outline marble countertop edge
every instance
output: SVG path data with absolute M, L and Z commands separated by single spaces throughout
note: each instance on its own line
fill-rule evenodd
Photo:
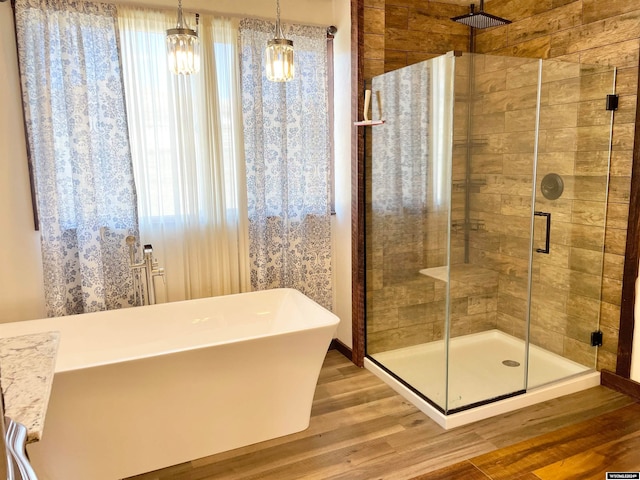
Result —
M 60 332 L 44 332 L 13 337 L 0 338 L 0 383 L 4 399 L 5 411 L 5 416 L 27 427 L 27 443 L 39 440 L 41 437 L 55 370 L 55 361 L 60 338 Z

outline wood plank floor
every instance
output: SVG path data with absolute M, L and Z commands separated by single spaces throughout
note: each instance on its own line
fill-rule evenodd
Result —
M 605 479 L 604 472 L 612 469 L 637 471 L 640 458 L 640 406 L 629 397 L 603 387 L 598 387 L 448 431 L 444 430 L 369 372 L 355 366 L 336 351 L 329 351 L 321 372 L 314 400 L 310 427 L 302 432 L 134 477 L 130 480 L 232 480 L 236 479 L 401 480 L 413 479 L 428 480 L 463 478 L 468 480 L 507 479 Z
M 438 480 L 447 478 L 467 478 L 480 480 L 527 479 L 554 480 L 558 479 L 601 480 L 606 478 L 606 472 L 640 472 L 640 404 L 635 403 L 585 421 L 494 451 L 416 478 L 416 480 Z

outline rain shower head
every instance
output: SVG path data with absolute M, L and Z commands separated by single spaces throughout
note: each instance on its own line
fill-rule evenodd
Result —
M 512 22 L 510 21 L 484 12 L 484 0 L 480 0 L 480 8 L 478 12 L 475 12 L 475 4 L 470 4 L 470 13 L 468 14 L 451 18 L 453 21 L 464 24 L 471 27 L 481 29 L 498 26 L 509 24 Z

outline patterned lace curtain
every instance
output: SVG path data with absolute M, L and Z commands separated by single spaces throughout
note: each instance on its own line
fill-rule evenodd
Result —
M 117 41 L 115 10 L 114 5 L 62 0 L 17 0 L 15 10 L 24 110 L 40 228 L 47 311 L 50 317 L 124 307 L 134 303 L 125 237 L 137 234 L 136 196 L 133 179 Z
M 286 38 L 293 40 L 295 51 L 295 79 L 285 84 L 267 81 L 264 71 L 264 50 L 268 40 L 274 36 L 274 24 L 260 20 L 244 19 L 240 25 L 242 96 L 247 174 L 251 276 L 252 286 L 255 290 L 282 287 L 296 288 L 330 310 L 333 303 L 331 265 L 330 170 L 330 151 L 328 109 L 326 28 L 306 26 L 290 26 L 284 29 Z

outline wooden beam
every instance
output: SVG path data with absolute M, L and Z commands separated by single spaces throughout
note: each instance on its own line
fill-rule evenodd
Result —
M 365 242 L 364 149 L 364 135 L 363 128 L 352 127 L 351 167 L 352 215 L 352 361 L 362 368 L 364 364 L 365 346 L 365 253 L 364 247 Z M 364 0 L 351 0 L 352 27 L 351 42 L 352 75 L 351 79 L 352 101 L 352 117 L 353 121 L 357 120 L 358 114 L 363 108 L 364 99 L 362 94 L 363 68 L 363 60 L 364 35 L 363 31 L 364 17 Z
M 635 285 L 638 274 L 639 248 L 640 238 L 640 127 L 640 104 L 637 104 L 631 182 L 625 258 L 623 276 L 620 322 L 617 358 L 616 374 L 625 378 L 630 378 L 633 337 L 635 320 L 634 311 L 636 298 L 635 291 Z M 640 100 L 640 82 L 638 82 L 638 98 Z

